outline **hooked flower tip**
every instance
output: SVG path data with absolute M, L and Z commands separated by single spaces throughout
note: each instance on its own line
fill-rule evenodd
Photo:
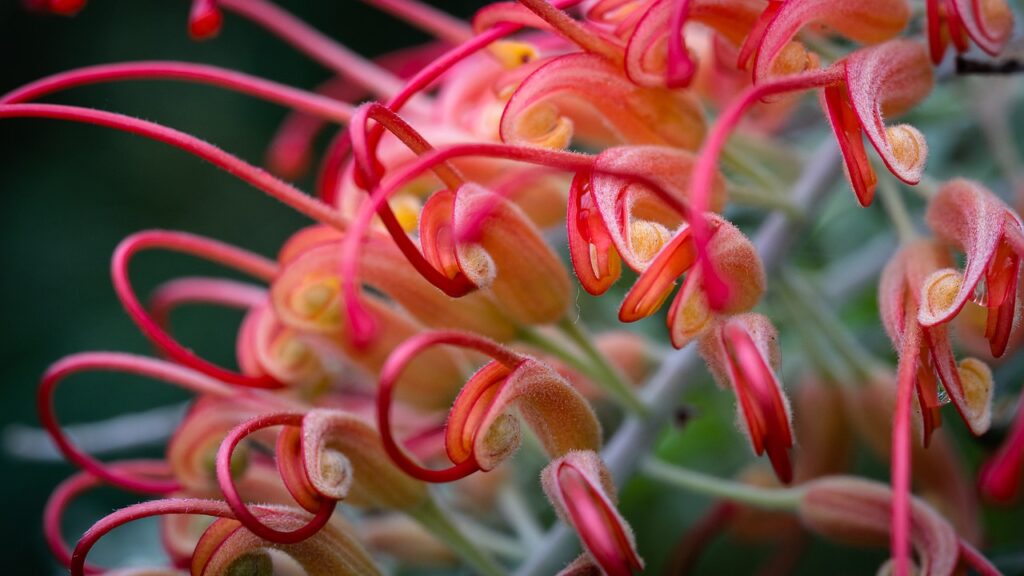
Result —
M 643 560 L 637 555 L 634 537 L 631 528 L 615 507 L 615 493 L 610 474 L 598 455 L 591 451 L 575 451 L 551 462 L 540 474 L 544 490 L 559 516 L 576 530 L 586 551 L 606 575 L 613 576 L 629 576 L 643 570 Z

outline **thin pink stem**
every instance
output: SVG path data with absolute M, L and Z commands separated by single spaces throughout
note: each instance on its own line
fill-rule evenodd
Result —
M 429 469 L 416 462 L 397 441 L 392 431 L 391 412 L 395 385 L 408 364 L 421 352 L 433 346 L 450 345 L 477 351 L 492 358 L 513 369 L 523 361 L 523 357 L 493 341 L 473 334 L 451 331 L 433 331 L 421 333 L 405 341 L 391 353 L 381 370 L 379 378 L 377 401 L 378 428 L 386 451 L 394 463 L 409 475 L 426 482 L 445 483 L 462 479 L 480 470 L 479 464 L 473 456 L 444 469 Z
M 424 3 L 413 0 L 363 0 L 366 4 L 371 5 L 425 31 L 439 39 L 454 44 L 458 44 L 469 40 L 473 35 L 472 29 L 466 22 Z
M 224 518 L 233 518 L 231 510 L 224 502 L 212 500 L 194 499 L 164 499 L 135 504 L 116 511 L 100 520 L 84 533 L 76 546 L 71 559 L 71 576 L 84 576 L 86 572 L 86 558 L 93 546 L 105 535 L 118 527 L 136 520 L 156 516 L 175 514 L 202 515 Z
M 703 287 L 710 306 L 716 310 L 721 310 L 727 303 L 729 289 L 715 269 L 708 253 L 709 228 L 703 215 L 709 210 L 712 185 L 716 173 L 719 157 L 728 139 L 747 110 L 757 102 L 769 96 L 818 88 L 844 81 L 843 65 L 834 65 L 824 69 L 789 76 L 768 82 L 750 86 L 733 101 L 719 116 L 705 142 L 696 162 L 691 182 L 691 202 L 692 212 L 690 222 L 699 263 L 704 276 Z
M 693 0 L 675 0 L 669 25 L 667 55 L 666 85 L 671 88 L 681 88 L 689 85 L 695 71 L 695 67 L 686 48 L 683 33 L 683 28 Z
M 295 530 L 287 532 L 279 531 L 264 524 L 251 512 L 241 498 L 234 483 L 231 467 L 231 457 L 239 442 L 251 433 L 270 427 L 279 426 L 301 427 L 304 413 L 275 413 L 255 417 L 232 429 L 221 443 L 216 459 L 216 468 L 218 482 L 228 504 L 235 516 L 247 529 L 260 538 L 279 544 L 292 544 L 300 542 L 316 534 L 329 520 L 336 506 L 337 500 L 320 498 L 320 505 L 314 517 L 305 525 Z
M 128 272 L 129 261 L 139 252 L 154 249 L 168 250 L 192 255 L 237 269 L 268 282 L 276 277 L 278 270 L 276 263 L 261 256 L 221 242 L 187 233 L 154 230 L 141 232 L 128 237 L 119 244 L 112 259 L 111 271 L 115 292 L 126 311 L 142 332 L 159 350 L 175 361 L 224 382 L 242 386 L 260 388 L 277 388 L 283 385 L 267 375 L 251 376 L 226 369 L 201 358 L 193 352 L 176 341 L 150 314 L 141 303 L 131 284 Z
M 44 375 L 37 393 L 37 408 L 41 423 L 51 436 L 58 448 L 68 460 L 97 477 L 114 485 L 133 492 L 164 494 L 174 492 L 180 488 L 179 483 L 173 480 L 163 481 L 139 477 L 121 470 L 111 468 L 79 449 L 65 434 L 56 416 L 53 397 L 56 388 L 63 379 L 80 372 L 101 371 L 122 372 L 164 381 L 192 391 L 201 395 L 207 394 L 220 397 L 230 397 L 237 394 L 236 390 L 222 383 L 190 369 L 160 360 L 127 354 L 108 352 L 92 352 L 68 356 L 51 366 Z
M 961 562 L 974 570 L 981 576 L 1002 576 L 1001 572 L 980 552 L 969 543 L 960 538 L 960 554 Z
M 0 118 L 47 118 L 74 121 L 107 127 L 147 137 L 173 146 L 195 155 L 228 172 L 318 222 L 342 229 L 347 226 L 347 220 L 331 207 L 305 194 L 293 186 L 207 142 L 173 129 L 154 123 L 114 113 L 71 106 L 40 104 L 10 104 L 0 106 Z
M 916 376 L 920 346 L 920 329 L 915 324 L 905 331 L 899 364 L 897 383 L 897 392 L 893 427 L 891 465 L 893 495 L 891 517 L 891 545 L 895 576 L 908 576 L 910 567 L 911 493 L 911 405 L 916 382 Z
M 140 61 L 85 67 L 56 74 L 28 84 L 0 97 L 0 104 L 16 104 L 36 100 L 44 96 L 77 87 L 102 83 L 135 80 L 177 80 L 208 84 L 240 92 L 323 118 L 341 123 L 348 122 L 354 110 L 351 105 L 317 94 L 246 74 L 213 66 L 183 62 L 163 61 Z
M 267 291 L 261 287 L 231 280 L 202 277 L 183 277 L 166 282 L 155 289 L 148 302 L 148 308 L 153 319 L 158 325 L 167 327 L 170 313 L 181 305 L 195 303 L 210 304 L 233 308 L 246 309 L 253 308 L 266 303 Z
M 350 79 L 380 97 L 389 98 L 401 89 L 402 82 L 396 77 L 321 33 L 282 8 L 266 0 L 219 0 L 219 5 L 258 24 L 312 58 L 340 75 Z
M 102 484 L 102 480 L 87 472 L 82 471 L 75 474 L 60 483 L 47 501 L 43 514 L 44 537 L 51 551 L 59 563 L 66 567 L 71 567 L 72 553 L 63 536 L 62 529 L 62 519 L 70 503 L 83 493 Z M 135 474 L 150 476 L 166 476 L 172 474 L 167 462 L 154 460 L 137 460 L 109 464 L 110 469 Z M 83 570 L 88 573 L 102 572 L 101 568 L 86 564 Z
M 603 37 L 595 31 L 587 28 L 584 24 L 574 19 L 547 0 L 519 0 L 519 2 L 553 27 L 558 33 L 584 50 L 604 57 L 616 64 L 621 64 L 624 58 L 624 48 L 611 42 L 608 38 Z

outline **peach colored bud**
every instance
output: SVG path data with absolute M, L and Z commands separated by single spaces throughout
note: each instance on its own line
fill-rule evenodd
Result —
M 406 516 L 397 514 L 371 515 L 358 524 L 357 534 L 363 543 L 371 552 L 388 555 L 406 566 L 428 568 L 452 567 L 458 563 L 458 559 L 449 547 L 420 525 Z
M 419 335 L 403 343 L 394 350 L 380 374 L 378 400 L 378 420 L 385 448 L 394 462 L 412 477 L 433 482 L 452 482 L 481 470 L 491 470 L 518 448 L 521 441 L 520 419 L 529 426 L 549 456 L 555 458 L 573 450 L 597 450 L 601 443 L 601 427 L 589 403 L 552 368 L 535 359 L 517 353 L 496 343 L 468 333 L 434 332 Z M 475 351 L 495 359 L 482 367 L 470 378 L 455 400 L 445 427 L 445 451 L 454 466 L 442 470 L 425 468 L 409 455 L 393 436 L 391 407 L 395 383 L 415 356 L 428 349 L 442 345 L 454 346 Z
M 551 368 L 535 360 L 525 360 L 513 370 L 493 362 L 479 371 L 466 385 L 455 402 L 446 427 L 446 446 L 453 463 L 473 457 L 483 470 L 491 470 L 518 448 L 521 441 L 519 422 L 508 410 L 516 405 L 519 414 L 535 434 L 550 457 L 557 458 L 572 450 L 597 450 L 601 443 L 601 427 L 587 401 Z
M 495 300 L 509 317 L 522 324 L 542 324 L 557 321 L 567 312 L 571 299 L 571 284 L 566 271 L 559 258 L 542 238 L 539 231 L 518 207 L 484 188 L 468 183 L 455 194 L 453 214 L 455 238 L 459 238 L 468 227 L 476 228 L 479 232 L 465 242 L 456 241 L 456 254 L 460 269 L 480 288 L 489 289 Z
M 338 410 L 315 409 L 303 418 L 301 428 L 288 427 L 279 435 L 277 452 L 278 466 L 291 492 L 301 504 L 307 499 L 303 494 L 315 497 L 307 509 L 314 510 L 320 505 L 315 498 L 343 499 L 354 505 L 367 507 L 409 510 L 423 503 L 428 497 L 426 485 L 404 474 L 389 458 L 374 427 L 362 419 Z
M 857 545 L 880 546 L 888 542 L 892 493 L 888 486 L 875 482 L 849 477 L 828 477 L 808 483 L 797 512 L 806 527 L 816 533 L 842 543 Z M 957 566 L 959 554 L 959 540 L 953 528 L 935 510 L 916 498 L 911 503 L 911 540 L 918 556 L 921 574 L 931 576 L 952 574 Z
M 660 144 L 691 150 L 697 149 L 704 135 L 705 125 L 699 102 L 690 95 L 673 93 L 665 90 L 639 87 L 626 78 L 621 69 L 600 55 L 576 53 L 552 58 L 526 78 L 511 96 L 501 120 L 501 137 L 506 143 L 521 145 L 566 145 L 575 137 L 592 144 Z
M 196 547 L 191 564 L 192 575 L 199 576 L 256 574 L 273 574 L 273 564 L 265 549 L 272 547 L 285 553 L 297 562 L 309 576 L 329 576 L 343 574 L 376 575 L 380 572 L 369 555 L 357 540 L 333 524 L 328 524 L 313 536 L 297 544 L 273 544 L 258 538 L 233 519 L 217 519 L 204 533 Z M 291 508 L 276 506 L 259 506 L 256 512 L 262 522 L 276 530 L 293 530 L 305 524 L 307 519 L 303 513 Z
M 598 455 L 592 451 L 573 451 L 551 462 L 541 473 L 542 485 L 558 516 L 575 529 L 586 551 L 594 562 L 609 576 L 626 576 L 640 572 L 643 568 L 643 562 L 637 554 L 632 530 L 615 507 L 615 491 L 610 474 Z
M 484 295 L 473 293 L 457 299 L 449 297 L 425 280 L 410 264 L 389 238 L 374 236 L 362 246 L 361 279 L 373 288 L 392 299 L 419 321 L 432 327 L 462 329 L 481 333 L 502 340 L 511 338 L 517 328 L 501 311 L 493 300 Z M 329 241 L 306 247 L 302 252 L 295 253 L 272 286 L 271 295 L 276 310 L 289 326 L 297 326 L 308 331 L 335 333 L 342 329 L 340 287 L 341 252 L 338 241 Z

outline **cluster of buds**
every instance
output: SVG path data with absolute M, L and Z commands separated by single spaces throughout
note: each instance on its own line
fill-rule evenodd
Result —
M 821 478 L 845 471 L 846 419 L 816 427 L 792 408 L 783 385 L 779 334 L 768 314 L 754 312 L 768 288 L 770 269 L 729 210 L 772 177 L 773 166 L 738 147 L 737 131 L 775 140 L 800 110 L 800 93 L 817 93 L 858 205 L 869 206 L 879 186 L 878 164 L 909 186 L 921 182 L 929 149 L 920 129 L 888 120 L 912 109 L 930 95 L 946 45 L 997 54 L 1009 40 L 1014 18 L 1004 0 L 926 0 L 927 43 L 904 33 L 917 17 L 909 0 L 525 0 L 488 4 L 467 23 L 414 0 L 366 0 L 437 37 L 439 42 L 367 61 L 267 0 L 193 0 L 187 30 L 197 40 L 216 36 L 227 12 L 252 21 L 331 69 L 338 77 L 313 92 L 218 67 L 178 62 L 133 62 L 82 68 L 45 78 L 0 97 L 0 118 L 47 118 L 95 124 L 164 142 L 218 166 L 315 221 L 292 235 L 272 259 L 192 233 L 151 230 L 131 235 L 116 248 L 111 269 L 117 298 L 162 359 L 114 353 L 83 353 L 63 359 L 46 372 L 39 390 L 39 417 L 61 452 L 82 471 L 57 488 L 45 513 L 47 541 L 75 576 L 103 570 L 85 561 L 92 546 L 111 529 L 143 517 L 162 516 L 165 547 L 175 568 L 198 574 L 270 574 L 296 566 L 308 574 L 377 574 L 382 556 L 411 567 L 467 563 L 480 574 L 501 574 L 530 547 L 464 533 L 465 523 L 483 523 L 509 490 L 519 490 L 517 451 L 538 452 L 549 462 L 530 487 L 542 488 L 557 516 L 577 533 L 584 553 L 561 573 L 628 575 L 644 570 L 636 539 L 618 504 L 615 483 L 628 473 L 601 452 L 626 415 L 637 422 L 657 418 L 640 387 L 656 364 L 655 347 L 635 333 L 588 334 L 574 308 L 576 285 L 594 297 L 606 294 L 624 274 L 635 278 L 619 304 L 618 321 L 630 324 L 656 315 L 680 284 L 665 314 L 668 341 L 675 349 L 694 345 L 718 384 L 733 393 L 740 426 L 756 456 L 767 455 L 777 483 L 802 485 L 793 510 L 810 531 L 858 544 L 891 537 L 893 573 L 951 574 L 961 564 L 987 572 L 991 567 L 968 542 L 977 542 L 976 508 L 963 491 L 933 480 L 959 464 L 951 445 L 934 435 L 947 397 L 976 436 L 992 426 L 993 374 L 982 359 L 954 360 L 950 324 L 988 344 L 981 356 L 1000 357 L 1018 345 L 1024 225 L 1014 211 L 978 183 L 954 179 L 931 197 L 925 218 L 935 237 L 905 242 L 881 277 L 881 318 L 899 354 L 898 377 L 876 379 L 851 398 L 812 391 L 795 406 L 809 412 L 850 410 L 869 442 L 892 457 L 892 489 L 857 479 Z M 178 80 L 211 84 L 281 104 L 293 111 L 270 146 L 267 171 L 173 128 L 111 112 L 35 101 L 80 85 L 132 79 Z M 171 383 L 197 395 L 159 461 L 102 462 L 78 447 L 57 421 L 53 398 L 58 382 L 87 370 L 124 372 Z M 173 309 L 195 302 L 243 309 L 235 370 L 203 359 L 176 339 L 168 326 Z M 145 304 L 132 285 L 128 263 L 147 249 L 184 253 L 250 276 L 260 284 L 205 277 L 170 279 Z M 61 518 L 71 500 L 101 483 L 154 497 L 98 521 L 71 549 L 62 537 Z M 1023 416 L 980 476 L 983 493 L 995 500 L 1012 500 L 1024 466 Z M 316 134 L 329 122 L 343 125 L 321 159 L 315 197 L 282 180 L 300 177 L 312 160 Z M 951 523 L 911 493 L 911 463 L 950 503 Z M 84 1 L 30 0 L 30 9 L 73 15 Z M 567 262 L 546 231 L 564 225 Z M 927 452 L 911 456 L 911 430 L 915 422 Z M 529 537 L 520 509 L 510 527 Z M 967 256 L 958 270 L 954 250 Z

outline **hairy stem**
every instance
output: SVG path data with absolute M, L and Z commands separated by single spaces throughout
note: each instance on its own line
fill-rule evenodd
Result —
M 710 475 L 667 463 L 652 457 L 643 461 L 641 468 L 644 474 L 654 479 L 700 494 L 768 510 L 792 510 L 797 507 L 804 493 L 801 488 L 781 488 L 775 489 L 758 487 Z

